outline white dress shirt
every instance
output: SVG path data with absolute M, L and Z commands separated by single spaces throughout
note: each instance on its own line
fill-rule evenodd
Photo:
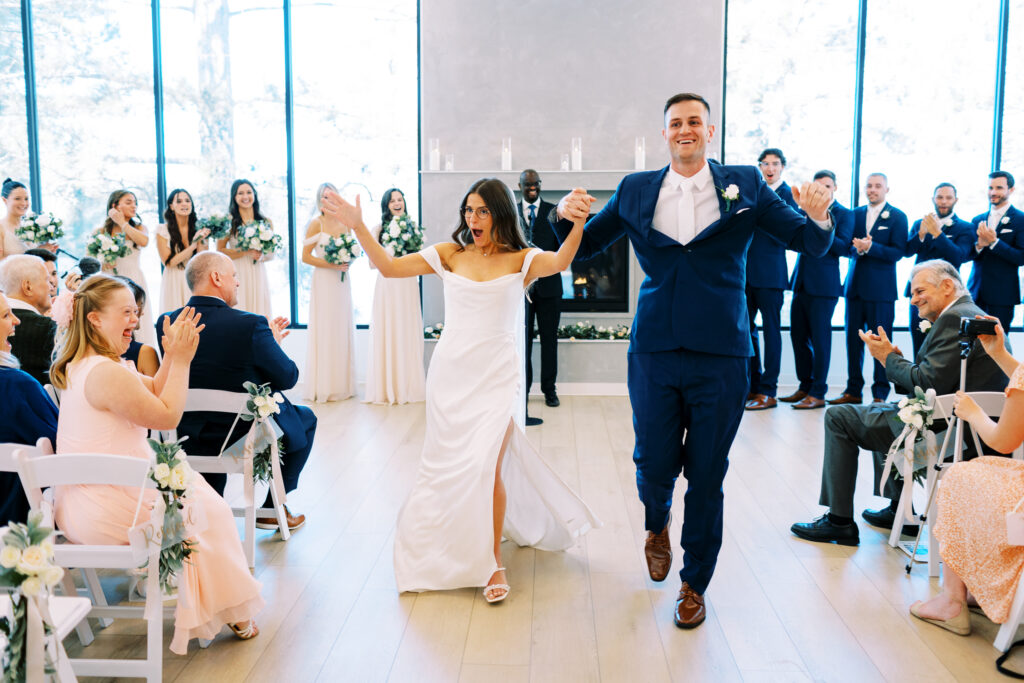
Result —
M 996 238 L 987 248 L 992 249 L 1000 239 L 998 234 L 1002 218 L 1005 216 L 1011 204 L 1007 201 L 1003 208 L 999 209 L 991 206 L 987 218 L 985 222 L 988 227 L 996 231 Z M 976 253 L 980 253 L 983 248 L 979 248 L 976 242 L 975 249 Z
M 780 178 L 774 183 L 769 185 L 770 188 L 777 193 L 779 188 L 783 183 L 784 181 Z
M 885 202 L 882 202 L 877 205 L 868 204 L 866 219 L 866 234 L 870 236 L 874 225 L 885 207 Z
M 524 218 L 527 222 L 528 227 L 529 215 L 529 208 L 531 205 L 534 206 L 535 218 L 540 215 L 540 197 L 534 202 L 532 204 L 524 200 L 522 201 L 523 215 Z

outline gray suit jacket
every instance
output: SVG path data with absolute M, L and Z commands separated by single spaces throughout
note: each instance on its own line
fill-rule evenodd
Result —
M 887 377 L 894 384 L 897 391 L 907 395 L 913 395 L 915 386 L 925 390 L 933 387 L 938 395 L 955 393 L 960 387 L 960 340 L 959 336 L 960 318 L 985 314 L 968 295 L 964 295 L 939 316 L 928 332 L 918 354 L 917 363 L 913 363 L 895 353 L 890 353 L 885 364 Z M 998 366 L 985 352 L 980 343 L 976 343 L 967 360 L 966 391 L 1003 391 L 1009 380 Z

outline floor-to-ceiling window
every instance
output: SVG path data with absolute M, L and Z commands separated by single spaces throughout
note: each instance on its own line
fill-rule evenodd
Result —
M 0 182 L 8 176 L 28 186 L 29 169 L 24 66 L 22 44 L 22 29 L 19 3 L 8 0 L 3 0 L 0 4 Z

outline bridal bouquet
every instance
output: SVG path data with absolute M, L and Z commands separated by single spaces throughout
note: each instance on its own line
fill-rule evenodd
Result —
M 387 225 L 382 227 L 379 241 L 392 257 L 396 257 L 420 251 L 423 247 L 424 238 L 423 229 L 419 226 L 405 213 L 400 216 L 394 217 Z
M 169 596 L 174 592 L 186 560 L 195 551 L 194 542 L 189 540 L 182 511 L 190 500 L 191 488 L 195 474 L 187 462 L 185 453 L 180 446 L 180 442 L 162 443 L 149 439 L 149 444 L 155 454 L 155 463 L 151 468 L 149 476 L 157 485 L 157 489 L 163 497 L 165 505 L 161 551 L 159 558 L 159 580 L 162 591 Z
M 280 235 L 276 234 L 268 223 L 264 221 L 254 221 L 240 227 L 237 234 L 236 248 L 243 251 L 254 250 L 267 255 L 283 249 L 283 240 Z
M 230 233 L 231 227 L 231 217 L 229 216 L 215 214 L 200 220 L 196 223 L 197 230 L 206 229 L 210 231 L 209 235 L 211 239 L 220 239 L 225 237 Z
M 86 250 L 89 255 L 109 265 L 113 265 L 119 259 L 127 256 L 132 252 L 123 233 L 109 235 L 105 232 L 101 231 L 94 234 L 88 241 L 86 245 Z
M 357 241 L 351 234 L 344 233 L 334 237 L 321 232 L 320 243 L 323 252 L 324 260 L 333 265 L 339 265 L 348 264 L 360 254 L 360 247 Z M 341 272 L 341 280 L 344 281 L 346 272 Z
M 24 681 L 26 677 L 27 653 L 29 646 L 29 602 L 48 595 L 50 590 L 63 578 L 64 570 L 53 562 L 54 555 L 53 530 L 42 525 L 42 513 L 34 512 L 29 515 L 28 524 L 14 523 L 0 529 L 0 587 L 12 589 L 10 596 L 12 605 L 13 617 L 0 618 L 0 632 L 5 636 L 7 641 L 0 658 L 3 671 L 2 682 Z M 43 636 L 48 638 L 52 633 L 52 626 L 43 621 Z M 46 674 L 54 674 L 52 661 L 45 661 Z M 33 606 L 33 610 L 38 618 L 38 606 Z
M 15 235 L 18 239 L 27 244 L 40 245 L 55 242 L 65 235 L 61 227 L 64 222 L 56 217 L 51 213 L 47 212 L 39 214 L 29 213 L 21 217 L 19 226 L 15 229 Z
M 254 421 L 261 422 L 272 415 L 280 414 L 281 410 L 280 405 L 285 400 L 279 392 L 271 392 L 269 383 L 258 385 L 248 381 L 242 384 L 250 396 L 246 404 L 247 413 L 240 414 L 241 420 L 249 422 Z M 272 449 L 270 445 L 253 455 L 253 475 L 255 483 L 261 481 L 266 482 L 271 479 L 272 469 L 271 459 L 272 455 Z M 283 441 L 278 439 L 278 453 L 283 455 Z

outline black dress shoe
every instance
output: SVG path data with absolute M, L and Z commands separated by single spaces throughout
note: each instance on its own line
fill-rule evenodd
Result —
M 535 426 L 543 424 L 543 419 L 537 417 L 527 416 L 525 418 L 525 426 Z
M 866 510 L 861 514 L 867 522 L 873 526 L 888 529 L 892 529 L 896 516 L 896 511 L 888 507 L 875 510 Z M 900 532 L 904 535 L 916 536 L 919 530 L 918 525 L 905 524 Z
M 560 404 L 559 398 L 554 390 L 550 391 L 552 392 L 545 393 L 545 402 L 548 407 L 558 407 Z
M 802 539 L 817 542 L 834 542 L 840 545 L 854 546 L 859 544 L 859 531 L 855 522 L 847 525 L 837 525 L 830 521 L 827 513 L 809 523 L 795 523 L 791 528 L 792 533 Z

